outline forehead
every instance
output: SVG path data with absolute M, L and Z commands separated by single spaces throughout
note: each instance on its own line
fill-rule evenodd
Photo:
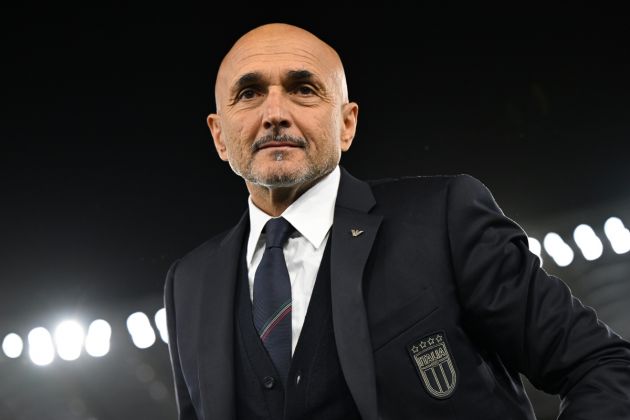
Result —
M 322 79 L 330 77 L 337 71 L 336 58 L 333 52 L 324 44 L 307 38 L 275 37 L 268 37 L 263 39 L 246 40 L 236 45 L 225 58 L 221 71 L 225 84 L 231 85 L 244 74 L 251 73 L 259 73 L 266 77 L 282 76 L 291 71 L 300 70 L 307 70 Z

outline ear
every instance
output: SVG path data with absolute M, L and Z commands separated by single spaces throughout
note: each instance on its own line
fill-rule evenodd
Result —
M 222 138 L 222 133 L 220 119 L 222 118 L 217 114 L 210 114 L 207 118 L 207 124 L 209 128 L 213 138 L 215 147 L 218 154 L 220 158 L 224 161 L 228 161 L 228 157 L 227 150 L 226 146 Z
M 345 152 L 349 149 L 355 136 L 358 119 L 358 105 L 354 102 L 350 102 L 342 105 L 342 117 L 341 142 L 340 146 L 342 151 Z

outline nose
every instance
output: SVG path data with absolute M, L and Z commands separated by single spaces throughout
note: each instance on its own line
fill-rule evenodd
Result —
M 270 90 L 265 100 L 263 112 L 263 126 L 265 130 L 283 128 L 289 128 L 291 125 L 289 114 L 287 107 L 286 99 L 283 93 L 277 89 L 270 89 Z

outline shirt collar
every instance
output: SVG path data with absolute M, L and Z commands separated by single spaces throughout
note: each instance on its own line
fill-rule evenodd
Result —
M 333 222 L 335 204 L 340 178 L 340 170 L 338 165 L 333 171 L 325 176 L 318 182 L 304 193 L 283 212 L 281 216 L 291 223 L 296 230 L 309 241 L 314 248 L 320 248 Z M 248 201 L 250 222 L 250 231 L 247 249 L 247 264 L 251 264 L 252 257 L 264 226 L 271 217 L 256 206 L 249 195 Z

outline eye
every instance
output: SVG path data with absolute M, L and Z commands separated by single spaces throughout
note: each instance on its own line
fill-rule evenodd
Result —
M 307 85 L 299 85 L 295 90 L 296 93 L 300 95 L 304 95 L 306 96 L 315 94 L 315 92 L 313 88 L 311 86 Z
M 238 94 L 237 99 L 238 100 L 246 99 L 245 100 L 256 98 L 257 93 L 256 89 L 248 88 L 243 90 Z

